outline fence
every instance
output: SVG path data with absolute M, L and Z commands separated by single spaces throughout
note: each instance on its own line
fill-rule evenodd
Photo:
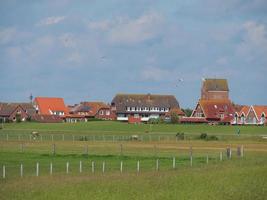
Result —
M 2 132 L 0 135 L 0 141 L 57 141 L 96 141 L 106 141 L 110 142 L 127 141 L 140 141 L 145 142 L 168 141 L 174 141 L 185 140 L 200 139 L 200 134 L 189 134 L 189 133 L 182 135 L 182 137 L 178 135 L 177 137 L 175 133 L 161 133 L 145 134 L 139 133 L 141 134 L 126 135 L 130 133 L 126 133 L 123 135 L 114 135 L 102 134 L 100 133 L 96 135 L 86 134 L 83 135 L 66 133 L 40 133 L 35 136 L 29 132 L 18 133 L 12 132 L 13 133 L 7 132 L 9 133 Z M 263 136 L 255 135 L 242 135 L 242 137 L 237 137 L 234 135 L 216 134 L 215 138 L 221 140 L 226 139 L 243 139 L 250 138 L 248 139 L 255 138 L 260 138 Z
M 21 163 L 17 165 L 13 165 L 5 164 L 2 165 L 2 179 L 5 179 L 13 177 L 38 176 L 43 175 L 66 174 L 79 174 L 83 173 L 88 174 L 104 174 L 108 172 L 117 172 L 121 173 L 130 172 L 134 172 L 138 174 L 143 171 L 144 172 L 150 172 L 152 171 L 157 172 L 165 170 L 175 170 L 184 167 L 190 167 L 203 165 L 207 165 L 216 163 L 220 163 L 225 160 L 229 160 L 233 159 L 232 149 L 229 146 L 226 150 L 226 153 L 221 151 L 217 156 L 207 154 L 200 156 L 193 156 L 193 151 L 191 146 L 189 149 L 189 156 L 184 158 L 182 157 L 154 158 L 143 158 L 137 160 L 133 159 L 119 160 L 107 160 L 107 158 L 103 156 L 103 160 L 79 160 L 79 162 L 74 161 L 58 162 L 56 161 L 47 163 L 47 161 L 43 162 L 36 162 L 33 166 L 33 163 Z M 244 151 L 243 146 L 237 148 L 236 152 L 236 156 L 240 158 L 244 157 Z

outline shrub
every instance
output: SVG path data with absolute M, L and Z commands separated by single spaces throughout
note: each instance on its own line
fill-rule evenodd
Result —
M 213 135 L 211 136 L 210 136 L 206 139 L 210 141 L 219 140 L 219 138 L 217 136 Z
M 208 138 L 208 137 L 207 133 L 201 133 L 200 135 L 200 139 L 204 140 Z
M 210 141 L 219 140 L 219 138 L 218 137 L 214 135 L 208 136 L 208 134 L 206 133 L 201 133 L 200 137 L 198 137 L 202 140 Z
M 185 137 L 184 133 L 180 132 L 182 133 L 178 132 L 176 135 L 176 138 L 179 140 L 184 140 L 185 138 Z

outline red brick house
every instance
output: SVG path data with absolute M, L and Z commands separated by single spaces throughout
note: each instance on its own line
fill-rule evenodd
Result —
M 201 93 L 201 98 L 198 102 L 190 117 L 185 117 L 180 120 L 183 123 L 209 123 L 216 124 L 220 123 L 225 124 L 231 124 L 234 118 L 235 114 L 235 108 L 233 104 L 229 98 L 229 89 L 228 84 L 226 79 L 204 79 L 202 84 Z
M 234 118 L 235 110 L 230 100 L 199 100 L 199 101 L 196 107 L 192 113 L 191 117 L 187 118 L 182 118 L 181 121 L 185 123 L 188 122 L 209 123 L 217 123 L 230 124 L 231 122 Z M 191 120 L 194 119 L 193 121 Z
M 93 118 L 107 120 L 114 120 L 115 118 L 114 112 L 112 112 L 110 106 L 102 102 L 82 102 L 80 103 L 70 107 L 70 114 L 74 114 L 79 116 L 83 116 L 86 119 Z
M 43 115 L 55 115 L 63 117 L 66 115 L 68 115 L 68 110 L 66 106 L 65 105 L 64 100 L 63 98 L 53 97 L 36 97 L 34 101 L 34 105 L 38 114 Z
M 20 105 L 9 103 L 5 103 L 0 105 L 0 115 L 1 121 L 6 122 L 27 121 L 25 120 L 29 118 L 29 114 L 27 114 L 26 110 Z

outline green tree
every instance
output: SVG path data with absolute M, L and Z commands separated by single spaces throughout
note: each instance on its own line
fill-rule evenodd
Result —
M 193 111 L 192 109 L 188 108 L 184 109 L 182 109 L 182 110 L 188 118 L 189 117 L 190 117 Z

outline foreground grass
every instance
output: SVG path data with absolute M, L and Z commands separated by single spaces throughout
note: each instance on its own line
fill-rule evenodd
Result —
M 233 160 L 215 164 L 201 166 L 193 168 L 186 168 L 156 172 L 145 172 L 138 175 L 134 173 L 126 173 L 122 174 L 116 173 L 110 173 L 103 175 L 84 175 L 54 176 L 52 177 L 48 176 L 21 178 L 4 182 L 0 182 L 0 199 L 84 199 L 208 199 L 225 200 L 230 199 L 257 200 L 266 199 L 267 193 L 267 161 L 266 154 L 261 153 L 257 156 L 250 154 L 244 159 Z

